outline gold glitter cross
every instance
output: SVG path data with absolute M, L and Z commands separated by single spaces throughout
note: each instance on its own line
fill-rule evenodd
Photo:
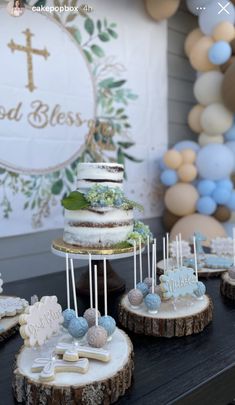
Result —
M 21 51 L 26 53 L 27 57 L 28 80 L 28 85 L 27 83 L 26 88 L 28 88 L 30 92 L 32 92 L 37 88 L 34 84 L 33 75 L 33 64 L 32 55 L 37 55 L 44 56 L 45 60 L 46 59 L 50 56 L 50 54 L 45 47 L 43 50 L 32 48 L 31 38 L 35 35 L 28 29 L 24 30 L 26 31 L 21 32 L 26 35 L 26 46 L 21 45 L 17 44 L 11 39 L 10 44 L 9 42 L 8 47 L 13 51 L 11 52 L 17 51 Z

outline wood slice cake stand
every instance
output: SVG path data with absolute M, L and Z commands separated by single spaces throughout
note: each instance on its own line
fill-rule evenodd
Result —
M 7 317 L 0 319 L 0 343 L 7 339 L 11 336 L 18 332 L 19 328 L 19 322 L 18 324 L 19 319 L 19 315 L 18 315 L 11 317 Z
M 218 277 L 222 275 L 220 274 L 227 272 L 227 269 L 223 269 L 215 268 L 217 269 L 205 268 L 202 268 L 198 269 L 198 274 L 199 278 L 207 278 Z M 163 274 L 164 264 L 163 260 L 162 260 L 157 263 L 158 273 L 159 275 Z M 172 260 L 170 257 L 169 261 L 169 265 L 172 266 Z M 214 255 L 206 254 L 204 255 L 207 256 L 212 256 Z
M 90 359 L 88 372 L 85 374 L 80 374 L 72 372 L 60 372 L 56 374 L 54 380 L 46 383 L 39 380 L 39 373 L 31 373 L 31 366 L 36 357 L 43 357 L 42 354 L 38 355 L 37 350 L 23 346 L 16 358 L 16 361 L 13 378 L 13 388 L 15 397 L 18 403 L 23 403 L 27 405 L 43 404 L 58 405 L 73 405 L 77 404 L 90 405 L 103 404 L 107 405 L 116 402 L 120 396 L 124 395 L 126 390 L 130 387 L 131 383 L 134 365 L 133 360 L 133 347 L 131 342 L 127 335 L 117 327 L 112 340 L 103 347 L 111 352 L 111 359 L 107 364 Z M 53 350 L 53 342 L 55 346 L 59 339 L 56 337 L 50 339 L 51 354 Z
M 221 276 L 221 280 L 220 289 L 222 295 L 231 300 L 235 301 L 235 278 L 234 280 L 230 278 L 228 272 L 226 272 Z
M 157 314 L 149 314 L 146 309 L 145 305 L 143 303 L 138 309 L 134 309 L 130 306 L 127 295 L 124 295 L 119 306 L 119 320 L 122 326 L 135 333 L 160 337 L 179 337 L 186 336 L 202 332 L 207 325 L 212 321 L 213 306 L 212 301 L 209 296 L 205 295 L 200 300 L 192 297 L 186 297 L 176 301 L 176 311 L 171 300 L 162 302 L 160 309 Z

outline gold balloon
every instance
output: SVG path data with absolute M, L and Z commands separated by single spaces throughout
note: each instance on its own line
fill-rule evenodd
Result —
M 196 189 L 193 185 L 185 183 L 177 183 L 177 184 L 167 189 L 165 196 L 165 203 L 166 207 L 169 211 L 175 215 L 180 216 L 188 215 L 194 213 L 196 209 L 196 203 L 199 197 L 198 193 Z
M 199 145 L 203 147 L 204 146 L 208 145 L 206 144 L 215 143 L 222 144 L 224 143 L 224 139 L 223 135 L 209 135 L 205 133 L 201 133 L 199 136 L 198 141 Z
M 233 40 L 235 36 L 235 32 L 234 25 L 231 23 L 227 21 L 224 21 L 220 23 L 214 28 L 212 36 L 215 41 L 224 41 L 229 42 Z
M 199 214 L 193 214 L 180 219 L 174 226 L 171 232 L 170 237 L 173 241 L 179 233 L 181 233 L 182 239 L 191 242 L 191 238 L 194 232 L 200 232 L 209 239 L 202 244 L 206 246 L 210 246 L 210 240 L 219 237 L 227 237 L 226 233 L 223 227 L 216 219 L 212 217 Z
M 182 158 L 181 154 L 177 150 L 171 149 L 164 154 L 163 159 L 164 162 L 167 167 L 174 170 L 178 168 L 181 164 L 182 162 Z
M 189 126 L 194 132 L 198 133 L 202 132 L 201 119 L 202 112 L 204 111 L 204 107 L 202 105 L 198 104 L 194 106 L 189 113 L 188 118 L 188 122 Z
M 216 70 L 216 67 L 210 61 L 208 57 L 208 53 L 210 48 L 213 44 L 213 40 L 209 37 L 204 36 L 192 47 L 189 58 L 191 64 L 194 69 L 199 71 L 204 72 L 212 70 Z
M 178 8 L 180 4 L 180 0 L 145 0 L 145 3 L 146 9 L 148 13 L 154 20 L 159 21 L 169 18 L 174 15 Z
M 190 149 L 185 149 L 181 151 L 181 155 L 183 160 L 183 163 L 191 163 L 191 164 L 195 162 L 196 158 L 196 152 L 195 154 L 194 150 Z
M 185 163 L 178 169 L 178 173 L 179 179 L 183 182 L 187 182 L 185 183 L 191 182 L 195 180 L 197 176 L 197 170 L 195 166 L 193 164 L 189 163 Z
M 189 57 L 191 51 L 193 47 L 204 35 L 199 28 L 197 28 L 190 32 L 186 38 L 184 46 L 184 49 L 187 56 Z

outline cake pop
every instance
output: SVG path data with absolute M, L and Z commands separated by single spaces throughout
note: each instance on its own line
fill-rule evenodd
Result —
M 116 328 L 116 321 L 112 317 L 108 315 L 107 293 L 107 273 L 106 260 L 105 258 L 103 262 L 104 278 L 104 316 L 103 316 L 98 319 L 98 323 L 100 327 L 101 325 L 106 331 L 108 336 L 108 340 L 109 342 L 112 338 L 112 336 Z
M 95 325 L 96 310 L 93 307 L 93 294 L 92 275 L 92 269 L 91 254 L 89 254 L 89 282 L 90 304 L 90 308 L 89 308 L 84 312 L 83 317 L 87 320 L 89 328 Z M 102 316 L 101 315 L 99 311 L 98 312 L 98 317 Z
M 143 296 L 142 292 L 138 289 L 135 287 L 137 287 L 136 280 L 136 243 L 134 240 L 134 289 L 130 290 L 128 294 L 128 299 L 130 303 L 133 308 L 138 308 L 141 304 L 143 301 Z
M 63 327 L 67 329 L 71 320 L 75 317 L 76 317 L 76 313 L 75 310 L 71 309 L 67 309 L 62 312 L 62 313 L 64 320 L 62 326 L 63 324 Z
M 104 346 L 105 345 L 107 341 L 108 335 L 104 327 L 98 325 L 98 296 L 97 275 L 97 266 L 94 266 L 95 280 L 95 308 L 96 312 L 95 321 L 95 325 L 90 328 L 87 333 L 87 340 L 89 345 L 96 348 L 100 348 Z
M 72 336 L 77 339 L 80 339 L 84 337 L 88 330 L 88 324 L 86 320 L 82 317 L 78 317 L 77 301 L 75 284 L 74 269 L 73 260 L 71 259 L 70 258 L 71 276 L 72 280 L 73 296 L 75 311 L 75 317 L 72 318 L 69 323 L 68 327 L 68 331 L 71 335 Z
M 155 253 L 156 248 L 156 244 L 154 242 L 152 252 L 152 280 L 151 293 L 150 293 L 145 297 L 144 302 L 147 308 L 149 313 L 152 314 L 157 313 L 159 308 L 160 308 L 161 303 L 161 299 L 159 295 L 154 293 L 155 281 L 155 270 L 156 266 L 155 257 L 156 251 Z
M 137 289 L 140 290 L 144 298 L 149 292 L 149 288 L 148 285 L 144 282 L 139 282 L 136 286 Z
M 201 298 L 205 295 L 206 291 L 206 287 L 205 287 L 204 283 L 203 283 L 199 281 L 197 283 L 197 287 L 195 291 L 194 290 L 194 294 L 195 294 L 197 298 Z

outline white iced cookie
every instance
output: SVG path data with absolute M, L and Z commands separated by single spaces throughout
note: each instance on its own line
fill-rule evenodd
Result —
M 76 345 L 72 343 L 60 342 L 62 343 L 58 343 L 55 350 L 57 355 L 63 355 L 63 359 L 67 361 L 76 361 L 81 357 L 83 357 L 100 361 L 104 362 L 108 362 L 111 358 L 110 352 L 106 350 L 100 348 L 96 348 L 88 347 L 80 345 Z
M 19 322 L 21 326 L 20 331 L 21 336 L 24 340 L 25 346 L 33 346 L 38 345 L 40 346 L 45 343 L 46 340 L 59 331 L 60 326 L 63 322 L 62 309 L 60 305 L 58 304 L 56 296 L 46 296 L 41 298 L 41 300 L 33 305 L 27 307 L 24 314 L 20 315 Z
M 30 370 L 34 373 L 39 373 L 39 377 L 40 381 L 44 381 L 45 382 L 54 380 L 56 373 L 61 372 L 67 372 L 80 373 L 84 374 L 88 371 L 89 363 L 88 359 L 80 359 L 75 362 L 69 362 L 62 360 L 58 359 L 42 358 L 36 358 Z
M 14 316 L 23 312 L 28 305 L 28 302 L 24 299 L 23 299 L 16 297 L 0 297 L 0 319 L 4 317 L 9 317 Z

